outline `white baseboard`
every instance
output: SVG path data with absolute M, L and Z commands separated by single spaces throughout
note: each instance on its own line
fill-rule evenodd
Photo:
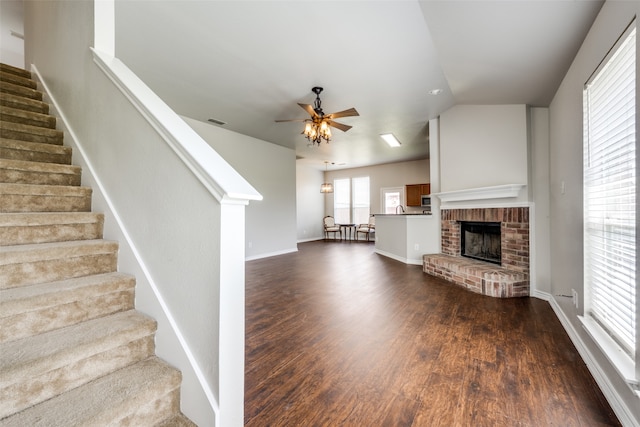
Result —
M 379 254 L 393 259 L 406 264 L 413 265 L 418 265 L 422 267 L 423 263 L 422 259 L 417 259 L 419 260 L 405 258 L 379 249 L 375 249 L 374 252 Z
M 265 258 L 296 252 L 298 251 L 297 246 L 296 248 L 292 248 L 279 251 L 261 254 L 253 255 L 254 256 L 245 257 L 245 261 L 249 261 L 254 260 Z
M 302 243 L 314 241 L 320 241 L 325 239 L 322 237 L 316 237 L 314 238 L 310 238 L 298 240 L 297 243 Z

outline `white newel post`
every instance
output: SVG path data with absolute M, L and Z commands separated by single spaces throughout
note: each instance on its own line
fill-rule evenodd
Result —
M 245 203 L 221 200 L 220 278 L 219 385 L 219 427 L 235 427 L 244 425 L 244 380 L 245 317 Z

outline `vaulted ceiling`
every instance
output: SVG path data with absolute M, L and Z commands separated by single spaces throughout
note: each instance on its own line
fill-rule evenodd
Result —
M 336 163 L 336 167 L 353 167 L 425 158 L 428 154 L 428 121 L 455 104 L 524 104 L 547 107 L 604 1 L 594 0 L 569 1 L 565 0 L 422 0 L 332 1 L 326 0 L 188 1 L 166 0 L 160 1 L 116 0 L 116 54 L 179 114 L 203 121 L 215 119 L 226 123 L 221 127 L 295 150 L 300 162 L 324 169 L 324 160 Z M 312 104 L 315 97 L 310 88 L 322 85 L 322 108 L 328 113 L 355 107 L 361 115 L 337 120 L 354 127 L 345 133 L 335 129 L 331 143 L 310 147 L 302 134 L 302 122 L 276 123 L 276 119 L 303 119 L 309 116 L 296 103 Z M 392 132 L 403 144 L 398 148 L 389 148 L 378 135 Z M 433 89 L 442 89 L 439 95 L 428 94 Z

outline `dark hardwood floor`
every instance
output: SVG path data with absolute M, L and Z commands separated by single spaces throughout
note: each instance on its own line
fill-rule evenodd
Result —
M 319 242 L 301 243 L 297 253 L 246 262 L 246 327 L 245 426 L 611 426 L 620 425 L 548 303 L 535 298 L 499 299 L 477 295 L 423 273 L 419 266 L 409 266 L 374 253 L 372 242 Z

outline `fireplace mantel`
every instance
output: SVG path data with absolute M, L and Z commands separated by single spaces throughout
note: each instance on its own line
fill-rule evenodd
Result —
M 508 184 L 504 185 L 477 188 L 436 193 L 432 193 L 432 196 L 436 196 L 443 202 L 448 202 L 467 201 L 488 199 L 507 198 L 513 198 L 518 197 L 521 189 L 525 187 L 525 184 Z

